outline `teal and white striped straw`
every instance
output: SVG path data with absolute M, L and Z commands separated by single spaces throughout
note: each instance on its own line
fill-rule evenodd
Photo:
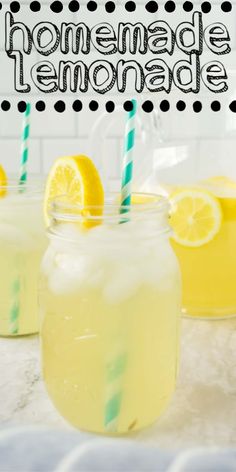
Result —
M 12 301 L 10 313 L 10 334 L 13 335 L 17 335 L 19 330 L 19 322 L 20 304 L 19 300 L 20 296 L 20 278 L 18 274 L 12 284 L 12 294 L 11 292 Z
M 30 103 L 27 103 L 26 108 L 24 115 L 22 134 L 21 145 L 21 156 L 20 177 L 19 182 L 22 186 L 26 183 L 27 179 L 27 167 L 28 163 L 29 147 L 30 124 L 30 119 L 31 107 Z
M 134 99 L 132 100 L 133 108 L 130 112 L 129 111 L 126 125 L 125 138 L 124 148 L 123 171 L 122 176 L 121 199 L 121 207 L 130 206 L 131 202 L 132 185 L 133 167 L 133 154 L 135 142 L 135 136 L 136 130 L 135 125 L 135 121 L 137 109 L 137 101 Z M 121 213 L 127 212 L 123 207 Z
M 105 430 L 109 433 L 115 433 L 119 432 L 119 419 L 122 402 L 123 392 L 124 372 L 125 374 L 127 359 L 127 349 L 125 346 L 124 336 L 118 335 L 118 339 L 114 343 L 113 351 L 110 355 L 110 359 L 107 365 L 106 374 L 106 397 L 104 421 Z M 137 110 L 137 101 L 132 99 L 133 109 L 128 114 L 126 126 L 124 151 L 123 172 L 122 177 L 121 200 L 121 214 L 129 210 L 124 208 L 131 206 L 131 194 L 133 167 L 133 153 L 135 142 L 135 118 Z M 122 219 L 121 223 L 125 223 L 128 219 Z
M 122 392 L 121 385 L 123 381 L 123 377 L 126 365 L 126 359 L 127 357 L 124 349 L 120 346 L 114 346 L 112 354 L 110 360 L 107 365 L 106 380 L 107 383 L 106 388 L 106 393 L 105 416 L 104 420 L 105 426 L 105 431 L 108 433 L 117 433 L 119 428 L 118 420 L 122 401 Z
M 29 150 L 28 144 L 30 131 L 30 121 L 31 105 L 27 102 L 26 109 L 24 115 L 22 131 L 21 142 L 21 160 L 19 181 L 19 185 L 25 185 L 27 181 L 27 169 Z M 21 288 L 20 277 L 19 272 L 13 281 L 11 289 L 11 293 L 12 301 L 10 312 L 10 335 L 17 335 L 19 331 L 20 300 L 20 292 Z

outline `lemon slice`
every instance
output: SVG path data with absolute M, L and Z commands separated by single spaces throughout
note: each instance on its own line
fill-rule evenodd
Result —
M 213 239 L 220 229 L 222 220 L 222 210 L 219 201 L 210 193 L 202 189 L 186 188 L 175 192 L 170 197 L 172 208 L 170 220 L 170 224 L 174 231 L 173 237 L 175 241 L 184 246 L 193 247 L 198 247 L 206 244 Z
M 0 164 L 0 197 L 5 196 L 7 192 L 7 176 L 3 167 Z
M 88 216 L 98 216 L 102 215 L 104 202 L 104 195 L 103 186 L 98 172 L 91 159 L 83 155 L 58 158 L 51 169 L 48 176 L 45 193 L 44 204 L 44 211 L 46 224 L 49 225 L 50 221 L 49 212 L 50 214 L 50 203 L 57 197 L 63 197 L 63 202 L 67 204 L 78 205 L 84 207 L 92 207 L 88 209 Z M 83 227 L 90 227 L 99 224 L 88 220 L 83 220 Z

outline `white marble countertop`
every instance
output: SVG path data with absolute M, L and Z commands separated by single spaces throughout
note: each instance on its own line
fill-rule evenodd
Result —
M 183 319 L 181 367 L 177 390 L 168 409 L 154 426 L 135 435 L 138 440 L 156 444 L 162 447 L 183 447 L 206 446 L 236 447 L 236 318 L 213 322 Z M 14 339 L 0 339 L 0 428 L 7 424 L 26 425 L 41 425 L 59 429 L 70 429 L 54 408 L 47 396 L 40 375 L 38 337 L 33 337 Z

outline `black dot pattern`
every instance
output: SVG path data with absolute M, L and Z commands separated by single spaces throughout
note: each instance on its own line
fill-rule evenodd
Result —
M 186 108 L 186 104 L 183 100 L 179 100 L 176 104 L 176 106 L 177 110 L 181 112 L 185 110 Z
M 41 112 L 45 111 L 46 107 L 45 102 L 40 100 L 41 101 L 38 101 L 35 105 L 36 110 L 40 112 Z
M 212 111 L 216 112 L 220 111 L 221 107 L 221 105 L 219 101 L 216 100 L 211 103 L 211 107 Z
M 3 111 L 9 111 L 11 107 L 11 105 L 9 101 L 5 100 L 3 102 L 2 100 L 1 107 Z
M 151 103 L 153 102 L 148 100 L 144 102 L 142 106 L 143 111 L 147 113 L 151 113 L 153 111 L 154 107 L 153 103 Z
M 115 105 L 113 101 L 109 101 L 107 102 L 105 108 L 106 106 L 106 110 L 109 114 L 110 113 L 114 112 L 115 108 Z
M 129 112 L 133 110 L 133 105 L 132 101 L 129 100 L 125 102 L 123 106 L 123 107 L 126 112 Z
M 18 1 L 14 1 L 10 3 L 10 9 L 12 13 L 16 13 L 19 12 L 20 8 L 20 3 Z
M 128 1 L 127 3 L 126 1 L 125 8 L 128 12 L 134 12 L 136 9 L 136 3 L 133 1 Z
M 156 13 L 158 9 L 158 3 L 155 1 L 149 1 L 146 5 L 145 7 L 148 12 L 151 13 Z
M 36 12 L 40 11 L 41 9 L 41 5 L 39 1 L 34 1 L 30 3 L 30 7 L 31 11 Z
M 94 100 L 92 100 L 89 104 L 89 108 L 90 110 L 95 112 L 96 111 L 98 110 L 99 106 L 98 102 Z
M 113 13 L 115 10 L 116 6 L 114 2 L 113 1 L 109 1 L 105 4 L 105 8 L 108 14 L 109 13 Z
M 97 10 L 97 5 L 96 1 L 94 1 L 90 0 L 87 5 L 87 9 L 91 12 L 93 12 Z
M 70 0 L 66 6 L 62 1 L 56 0 L 50 4 L 51 10 L 55 13 L 59 13 L 63 11 L 63 8 L 67 6 L 70 11 L 74 13 L 80 9 L 80 2 L 77 0 Z M 149 0 L 145 5 L 145 9 L 150 13 L 156 13 L 159 7 L 157 0 Z M 173 13 L 176 9 L 175 1 L 169 0 L 164 4 L 165 11 L 169 13 Z M 231 2 L 226 0 L 221 3 L 221 10 L 226 13 L 228 13 L 232 11 L 233 6 Z M 105 10 L 109 13 L 113 13 L 116 9 L 116 2 L 108 0 L 105 4 Z M 129 0 L 124 5 L 126 11 L 130 12 L 134 12 L 136 9 L 136 2 Z M 201 9 L 203 13 L 208 13 L 211 11 L 212 7 L 211 3 L 208 1 L 203 1 L 201 4 Z M 97 1 L 93 0 L 89 0 L 87 4 L 87 9 L 92 12 L 96 11 L 99 5 Z M 40 1 L 34 0 L 29 5 L 31 11 L 36 12 L 40 11 L 41 7 Z M 183 10 L 187 12 L 191 12 L 194 7 L 193 2 L 187 0 L 182 3 Z M 17 13 L 20 9 L 20 3 L 17 1 L 12 1 L 10 4 L 10 8 L 13 13 Z M 2 8 L 2 2 L 0 2 L 0 11 Z
M 147 100 L 142 103 L 142 110 L 146 113 L 151 113 L 154 109 L 154 104 L 151 100 Z M 59 100 L 54 104 L 54 108 L 58 113 L 62 113 L 66 111 L 66 104 L 63 100 Z M 222 105 L 219 100 L 214 100 L 209 104 L 209 108 L 214 112 L 218 112 L 222 109 Z M 164 99 L 160 102 L 159 107 L 162 112 L 167 112 L 170 110 L 171 106 L 169 101 Z M 198 100 L 193 102 L 192 107 L 192 111 L 195 113 L 200 113 L 203 109 L 202 102 Z M 114 102 L 110 100 L 105 103 L 105 108 L 108 114 L 115 112 L 116 106 Z M 82 101 L 77 99 L 72 103 L 72 108 L 75 112 L 79 112 L 83 109 L 83 105 Z M 174 105 L 178 111 L 182 112 L 188 108 L 184 100 L 178 100 Z M 39 112 L 43 112 L 46 108 L 46 103 L 42 100 L 40 100 L 35 103 L 35 109 Z M 8 112 L 11 108 L 11 103 L 7 100 L 3 100 L 0 105 L 2 110 Z M 126 112 L 129 112 L 133 110 L 133 104 L 131 100 L 128 100 L 123 103 L 123 107 Z M 90 101 L 88 106 L 91 111 L 96 112 L 99 108 L 99 103 L 94 100 Z M 24 101 L 19 101 L 17 105 L 18 110 L 20 113 L 24 113 L 26 109 L 27 103 Z M 233 100 L 229 105 L 229 110 L 236 114 L 236 100 Z M 191 107 L 189 111 L 191 112 Z
M 234 113 L 236 113 L 236 100 L 235 100 L 231 102 L 229 106 L 230 110 Z
M 160 104 L 160 109 L 162 112 L 166 112 L 169 111 L 170 107 L 170 104 L 168 100 L 162 100 Z
M 82 110 L 83 106 L 81 101 L 79 100 L 75 100 L 72 106 L 73 110 L 76 112 L 80 112 Z
M 197 113 L 201 112 L 202 108 L 202 103 L 199 101 L 195 101 L 193 104 L 193 110 L 196 114 Z
M 166 2 L 165 5 L 165 10 L 169 13 L 171 13 L 175 11 L 176 7 L 175 2 L 171 0 L 170 0 Z
M 183 4 L 183 7 L 184 11 L 189 12 L 191 12 L 193 8 L 193 3 L 189 1 L 185 1 Z
M 60 100 L 56 102 L 54 106 L 55 110 L 59 113 L 63 113 L 65 111 L 66 107 L 65 102 L 61 100 Z
M 201 8 L 203 13 L 209 13 L 211 10 L 211 6 L 210 2 L 206 1 L 201 4 Z
M 62 2 L 56 0 L 56 1 L 53 2 L 50 6 L 51 10 L 55 13 L 58 13 L 62 12 L 63 8 L 63 6 Z
M 80 5 L 78 1 L 74 0 L 70 1 L 70 2 L 68 6 L 69 10 L 74 13 L 78 11 L 80 7 Z
M 18 107 L 18 111 L 21 113 L 24 113 L 26 110 L 27 105 L 25 101 L 19 101 L 17 107 Z
M 226 13 L 231 12 L 232 8 L 232 6 L 231 2 L 227 1 L 224 1 L 221 5 L 221 7 L 222 11 Z

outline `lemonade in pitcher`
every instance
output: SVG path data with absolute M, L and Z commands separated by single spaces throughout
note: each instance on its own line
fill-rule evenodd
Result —
M 40 288 L 42 363 L 44 378 L 49 395 L 59 412 L 72 424 L 82 429 L 107 434 L 121 434 L 140 429 L 155 421 L 167 405 L 175 388 L 178 360 L 180 305 L 180 275 L 177 260 L 169 242 L 168 203 L 164 198 L 145 197 L 146 204 L 133 205 L 122 214 L 118 202 L 118 196 L 114 194 L 107 196 L 104 204 L 100 185 L 91 163 L 83 156 L 76 158 L 58 160 L 49 178 L 46 200 L 51 199 L 58 188 L 58 178 L 67 190 L 65 198 L 54 200 L 46 209 L 50 218 L 48 234 L 50 243 L 43 260 Z M 86 200 L 92 197 L 98 201 L 96 206 L 85 205 Z M 78 188 L 74 193 L 75 182 Z
M 235 249 L 236 237 L 236 182 L 227 177 L 221 176 L 216 176 L 200 182 L 194 186 L 177 186 L 173 189 L 169 188 L 169 194 L 172 207 L 170 223 L 174 231 L 172 244 L 181 266 L 183 286 L 183 309 L 185 313 L 194 316 L 211 318 L 232 316 L 236 314 L 236 253 Z
M 0 336 L 11 336 L 24 335 L 38 332 L 39 327 L 38 312 L 38 281 L 40 262 L 45 246 L 46 239 L 44 233 L 43 215 L 42 206 L 42 193 L 39 185 L 29 184 L 25 184 L 24 188 L 14 181 L 10 181 L 0 185 L 0 249 L 1 271 L 0 298 Z

